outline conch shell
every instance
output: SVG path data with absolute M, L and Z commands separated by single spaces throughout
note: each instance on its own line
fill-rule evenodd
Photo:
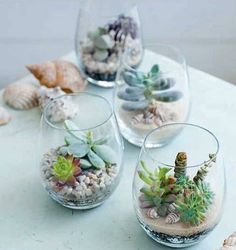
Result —
M 38 88 L 32 84 L 28 83 L 12 83 L 6 87 L 3 94 L 3 98 L 6 104 L 7 104 L 11 107 L 20 110 L 27 110 L 32 108 L 38 106 Z
M 236 250 L 236 232 L 234 232 L 234 233 L 230 235 L 226 240 L 225 238 L 223 245 L 219 250 Z
M 54 61 L 50 61 L 39 64 L 31 65 L 26 66 L 29 71 L 40 81 L 40 84 L 45 86 L 49 88 L 59 87 L 63 90 L 68 93 L 72 92 L 76 92 L 84 90 L 86 86 L 86 82 L 82 77 L 77 67 L 73 64 L 67 61 L 61 60 L 56 60 Z
M 3 125 L 7 124 L 11 119 L 11 117 L 7 111 L 2 107 L 0 107 L 0 126 Z

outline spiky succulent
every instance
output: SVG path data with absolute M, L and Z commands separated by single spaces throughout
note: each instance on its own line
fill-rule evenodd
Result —
M 181 92 L 174 90 L 170 90 L 175 84 L 175 80 L 172 78 L 167 78 L 161 77 L 161 73 L 158 65 L 156 63 L 146 75 L 140 72 L 129 70 L 125 70 L 123 73 L 123 77 L 124 81 L 128 86 L 124 90 L 118 92 L 118 97 L 126 102 L 122 103 L 122 108 L 129 111 L 136 110 L 142 110 L 147 108 L 152 102 L 154 100 L 162 102 L 171 102 L 179 100 L 182 96 Z
M 79 128 L 70 120 L 66 120 L 64 124 L 67 131 L 69 135 L 65 137 L 65 141 L 66 145 L 61 147 L 58 152 L 62 155 L 66 156 L 67 155 L 72 156 L 80 160 L 80 167 L 84 169 L 93 167 L 98 169 L 103 168 L 111 164 L 115 164 L 116 158 L 114 151 L 107 144 L 110 138 L 106 137 L 96 140 L 94 140 L 92 131 L 90 131 L 86 134 L 79 132 Z
M 176 155 L 174 176 L 169 173 L 171 169 L 163 167 L 156 168 L 154 172 L 151 172 L 143 161 L 140 162 L 142 169 L 138 173 L 140 178 L 146 185 L 139 190 L 142 194 L 140 201 L 140 205 L 142 208 L 149 207 L 156 207 L 158 214 L 163 217 L 167 216 L 169 206 L 172 205 L 175 209 L 175 213 L 179 215 L 181 222 L 193 225 L 198 225 L 205 219 L 206 213 L 209 207 L 213 202 L 214 194 L 211 189 L 209 184 L 203 181 L 203 178 L 199 179 L 197 182 L 186 175 L 186 171 L 187 157 L 186 153 L 181 152 Z M 182 168 L 176 170 L 176 166 Z
M 56 163 L 53 166 L 53 173 L 58 182 L 63 185 L 64 184 L 74 185 L 76 181 L 76 177 L 80 174 L 81 170 L 79 166 L 79 161 L 75 159 L 74 161 L 73 157 L 66 158 L 62 156 L 58 156 Z

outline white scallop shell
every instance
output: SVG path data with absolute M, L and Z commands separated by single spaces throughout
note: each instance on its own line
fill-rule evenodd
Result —
M 176 212 L 176 207 L 177 207 L 175 203 L 171 203 L 168 207 L 167 211 L 170 213 Z
M 165 220 L 166 223 L 168 224 L 172 224 L 177 223 L 180 219 L 179 215 L 175 213 L 172 213 L 168 214 Z
M 3 98 L 6 103 L 10 106 L 16 109 L 23 110 L 31 109 L 32 108 L 38 106 L 38 96 L 37 87 L 31 84 L 27 83 L 13 83 L 6 87 L 6 88 L 3 94 Z
M 7 110 L 2 107 L 0 107 L 0 126 L 6 124 L 11 120 L 11 117 L 10 114 L 6 111 Z
M 223 246 L 236 246 L 236 232 L 235 232 L 227 238 L 224 242 Z
M 152 219 L 158 219 L 160 217 L 157 212 L 155 208 L 152 208 L 148 209 L 146 213 L 147 217 L 151 218 Z
M 78 108 L 72 101 L 71 96 L 67 95 L 62 98 L 54 100 L 56 99 L 54 98 L 67 94 L 63 91 L 62 91 L 60 87 L 50 88 L 48 88 L 44 86 L 43 86 L 39 88 L 39 104 L 42 110 L 44 108 L 49 101 L 51 101 L 55 100 L 52 105 L 49 106 L 47 110 L 47 115 L 48 119 L 52 122 L 60 122 L 65 120 L 74 118 L 78 113 Z

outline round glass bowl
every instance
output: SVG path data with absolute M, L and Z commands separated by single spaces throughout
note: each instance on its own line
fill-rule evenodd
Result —
M 196 125 L 184 123 L 175 123 L 162 126 L 154 130 L 147 135 L 142 148 L 136 169 L 133 182 L 133 199 L 135 211 L 139 222 L 141 226 L 148 235 L 157 242 L 170 247 L 179 248 L 187 247 L 196 244 L 207 236 L 215 227 L 218 223 L 222 215 L 222 209 L 224 204 L 225 188 L 225 177 L 223 161 L 219 146 L 219 142 L 213 133 L 206 129 Z M 174 134 L 177 130 L 181 133 L 167 145 L 161 148 L 149 148 L 149 144 L 162 142 L 163 134 L 173 131 Z
M 117 74 L 116 85 L 114 93 L 114 103 L 115 111 L 123 137 L 133 144 L 141 147 L 145 137 L 149 132 L 155 128 L 168 123 L 181 122 L 186 122 L 189 112 L 190 107 L 189 94 L 189 80 L 185 60 L 178 50 L 166 45 L 150 45 L 145 48 L 142 62 L 138 67 L 134 68 L 130 66 L 129 54 L 133 52 L 127 49 L 124 55 L 121 66 Z
M 108 101 L 102 97 L 97 95 L 84 92 L 80 93 L 60 96 L 52 101 L 45 107 L 41 121 L 39 160 L 40 164 L 40 170 L 43 184 L 48 194 L 56 201 L 62 205 L 74 209 L 87 209 L 95 207 L 103 203 L 113 192 L 117 186 L 120 178 L 122 168 L 123 156 L 123 144 L 112 109 Z M 70 106 L 69 110 L 77 110 L 71 116 L 64 102 L 70 102 Z
M 132 65 L 135 66 L 139 64 L 142 58 L 142 41 L 140 29 L 140 22 L 138 12 L 136 6 L 132 4 L 132 0 L 124 1 L 96 0 L 97 1 L 87 0 L 82 2 L 78 18 L 75 40 L 75 47 L 79 65 L 80 68 L 89 82 L 102 87 L 113 87 L 120 61 L 120 56 L 123 52 L 125 48 L 129 48 L 133 51 L 130 60 Z

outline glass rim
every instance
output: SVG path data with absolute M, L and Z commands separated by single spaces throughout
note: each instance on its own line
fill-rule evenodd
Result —
M 145 54 L 145 50 L 150 51 L 158 55 L 161 55 L 174 61 L 183 66 L 183 67 L 187 72 L 187 65 L 185 57 L 181 51 L 173 45 L 161 43 L 146 43 L 146 46 L 143 47 Z M 156 47 L 163 47 L 171 49 L 172 53 L 174 50 L 174 53 L 176 56 L 181 58 L 180 61 L 173 60 L 172 58 L 164 55 L 160 53 L 156 52 L 150 49 L 154 48 Z M 126 58 L 128 53 L 131 49 L 132 48 L 128 48 L 125 52 L 121 58 L 121 64 L 125 66 L 124 67 L 131 71 L 136 72 L 138 72 L 142 74 L 145 74 L 148 73 L 141 70 L 138 70 L 127 63 L 125 59 Z M 163 71 L 160 71 L 161 73 L 159 77 L 154 79 L 162 78 L 164 74 L 165 75 L 176 71 L 176 69 L 161 72 Z
M 96 94 L 86 91 L 82 91 L 80 92 L 68 93 L 59 96 L 48 102 L 44 108 L 43 111 L 42 115 L 43 119 L 46 123 L 47 124 L 54 129 L 64 131 L 68 130 L 66 128 L 62 128 L 57 126 L 48 120 L 47 115 L 46 116 L 49 107 L 57 100 L 67 96 L 76 96 L 83 95 L 92 96 L 100 99 L 104 101 L 109 108 L 109 113 L 106 119 L 98 124 L 98 125 L 80 129 L 70 129 L 70 131 L 80 132 L 89 130 L 93 130 L 105 124 L 110 120 L 114 113 L 113 109 L 109 101 L 104 97 L 100 95 Z
M 138 6 L 136 2 L 132 2 L 134 3 L 131 3 L 128 9 L 128 11 L 124 11 L 118 14 L 108 15 L 102 15 L 102 18 L 116 19 L 118 16 L 123 14 L 126 15 L 134 9 L 136 9 L 134 8 L 138 9 Z M 82 11 L 86 12 L 90 14 L 90 9 L 84 8 L 80 8 L 79 13 L 79 15 L 81 11 Z M 127 9 L 126 7 L 125 9 Z
M 192 127 L 200 129 L 205 132 L 207 133 L 214 138 L 214 139 L 216 143 L 216 152 L 212 152 L 215 154 L 215 157 L 206 161 L 204 161 L 198 164 L 192 165 L 187 165 L 186 168 L 196 168 L 205 164 L 207 164 L 214 161 L 216 159 L 219 152 L 220 146 L 218 138 L 216 137 L 214 133 L 207 129 L 202 126 L 196 124 L 190 123 L 169 123 L 156 128 L 149 132 L 146 136 L 143 143 L 142 149 L 148 156 L 148 157 L 154 161 L 159 165 L 159 164 L 167 167 L 174 168 L 175 168 L 175 165 L 163 163 L 164 162 L 159 161 L 154 158 L 153 157 L 149 151 L 151 148 L 146 146 L 147 140 L 150 135 L 157 131 L 162 129 L 166 127 L 176 126 L 179 125 Z

